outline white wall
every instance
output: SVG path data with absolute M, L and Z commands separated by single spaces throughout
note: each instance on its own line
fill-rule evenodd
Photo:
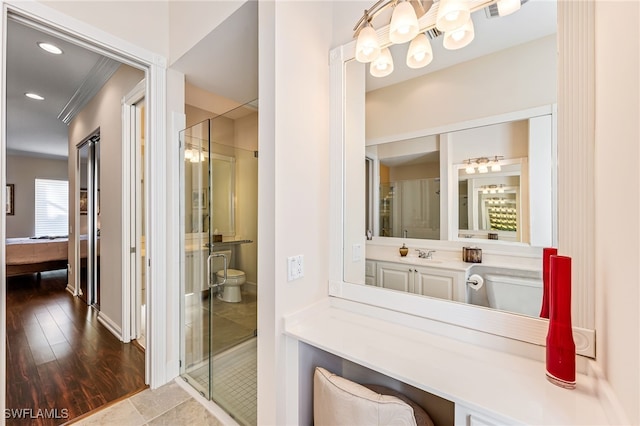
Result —
M 399 135 L 433 127 L 502 114 L 555 103 L 557 98 L 556 89 L 557 57 L 556 37 L 553 35 L 441 70 L 401 83 L 367 93 L 366 139 L 369 140 L 391 135 Z
M 169 57 L 169 2 L 164 0 L 135 1 L 59 1 L 37 0 L 67 15 L 100 29 L 117 37 L 126 40 L 150 51 L 155 52 L 165 57 Z
M 101 203 L 100 218 L 101 226 L 100 249 L 100 304 L 101 312 L 118 326 L 122 327 L 122 228 L 128 219 L 122 217 L 122 109 L 121 100 L 128 93 L 145 77 L 143 72 L 122 64 L 111 78 L 88 104 L 83 108 L 69 125 L 69 176 L 70 188 L 75 188 L 75 172 L 77 161 L 76 145 L 100 127 L 100 189 Z M 78 267 L 72 263 L 75 258 L 75 245 L 69 244 L 69 258 L 72 265 L 72 272 L 69 277 L 70 283 L 74 282 Z M 69 210 L 73 211 L 76 202 L 75 191 L 71 190 L 69 196 Z M 74 223 L 73 232 L 68 235 L 73 242 L 79 227 Z
M 35 178 L 64 180 L 68 180 L 66 159 L 55 159 L 16 155 L 7 155 L 7 183 L 14 184 L 14 214 L 6 217 L 6 238 L 23 237 L 35 236 Z
M 639 76 L 640 33 L 637 26 L 640 21 L 640 5 L 636 2 L 614 1 L 597 1 L 596 6 L 595 53 L 596 61 L 595 183 L 596 228 L 595 241 L 597 358 L 632 424 L 640 424 L 640 335 L 638 331 L 640 323 L 640 262 L 640 198 L 638 189 L 640 185 L 639 152 L 640 129 L 638 124 L 640 91 Z M 609 31 L 615 26 L 616 32 Z
M 169 21 L 169 36 L 168 40 L 169 54 L 169 65 L 173 63 L 188 51 L 239 8 L 247 0 L 204 1 L 182 0 L 172 0 L 164 2 L 168 5 Z
M 259 10 L 260 100 L 259 144 L 260 148 L 259 189 L 259 262 L 260 290 L 258 294 L 258 369 L 260 373 L 258 384 L 258 425 L 284 424 L 285 411 L 297 402 L 298 394 L 288 393 L 284 377 L 290 362 L 285 356 L 286 339 L 282 333 L 282 316 L 326 297 L 328 277 L 329 201 L 329 70 L 327 57 L 332 37 L 332 4 L 320 1 L 304 2 L 261 2 Z M 304 255 L 304 278 L 287 283 L 286 257 L 299 254 Z

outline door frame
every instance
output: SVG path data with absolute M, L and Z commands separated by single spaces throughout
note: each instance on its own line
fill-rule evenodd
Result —
M 0 84 L 0 109 L 6 110 L 6 55 L 7 21 L 9 14 L 19 16 L 29 21 L 37 28 L 52 31 L 72 42 L 145 71 L 146 76 L 147 102 L 146 116 L 149 165 L 147 172 L 149 192 L 149 229 L 147 244 L 148 271 L 154 282 L 153 288 L 148 288 L 148 344 L 145 352 L 146 364 L 146 382 L 155 389 L 178 375 L 178 350 L 169 342 L 167 330 L 176 330 L 177 313 L 173 312 L 173 305 L 167 296 L 170 290 L 167 270 L 172 273 L 172 252 L 167 241 L 171 239 L 171 233 L 166 231 L 173 222 L 173 209 L 168 208 L 167 199 L 173 197 L 174 186 L 169 177 L 177 173 L 167 161 L 170 144 L 167 135 L 166 111 L 167 105 L 167 61 L 165 57 L 117 37 L 91 25 L 69 16 L 38 2 L 14 0 L 0 0 L 2 7 L 2 18 L 0 22 L 1 51 Z M 5 410 L 6 347 L 6 286 L 0 286 L 0 343 L 0 411 Z M 6 186 L 6 118 L 3 113 L 0 117 L 0 187 Z M 6 247 L 0 244 L 0 280 L 6 280 Z M 6 232 L 6 218 L 3 213 L 0 217 L 0 231 Z M 179 88 L 174 81 L 171 87 L 172 93 L 178 93 Z M 5 202 L 5 191 L 0 191 L 0 201 Z
M 123 133 L 122 140 L 123 164 L 122 189 L 123 211 L 130 212 L 124 219 L 129 218 L 128 223 L 123 223 L 122 233 L 122 342 L 128 342 L 139 337 L 140 317 L 138 310 L 138 292 L 141 285 L 137 264 L 140 254 L 140 234 L 137 230 L 141 227 L 138 207 L 139 195 L 137 177 L 141 172 L 138 157 L 138 142 L 134 116 L 137 114 L 137 104 L 145 98 L 146 92 L 146 79 L 142 79 L 122 100 Z M 146 206 L 148 193 L 147 184 L 147 179 L 144 179 L 144 191 L 145 197 L 142 201 Z M 145 209 L 145 228 L 143 235 L 147 234 L 146 224 L 148 224 L 148 209 Z M 148 271 L 144 274 L 146 288 L 148 288 Z M 148 170 L 147 156 L 145 156 L 143 169 Z M 145 303 L 149 302 L 145 298 Z

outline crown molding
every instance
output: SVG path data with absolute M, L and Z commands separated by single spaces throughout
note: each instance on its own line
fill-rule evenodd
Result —
M 58 119 L 68 125 L 73 119 L 98 92 L 111 77 L 121 64 L 114 60 L 103 57 L 98 60 L 85 79 L 78 88 L 58 115 Z

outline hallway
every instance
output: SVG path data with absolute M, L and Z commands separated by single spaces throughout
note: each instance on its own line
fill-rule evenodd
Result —
M 55 425 L 63 423 L 115 400 L 144 388 L 144 352 L 133 344 L 123 344 L 97 321 L 97 312 L 90 308 L 79 298 L 75 298 L 65 290 L 67 279 L 66 271 L 44 272 L 39 284 L 35 275 L 8 278 L 7 283 L 7 373 L 6 406 L 11 417 L 6 420 L 7 424 Z

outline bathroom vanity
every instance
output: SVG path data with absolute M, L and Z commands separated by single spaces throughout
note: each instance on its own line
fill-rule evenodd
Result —
M 311 379 L 313 372 L 306 363 L 311 357 L 313 365 L 323 366 L 338 374 L 346 374 L 342 369 L 346 361 L 374 370 L 400 382 L 405 383 L 454 403 L 455 408 L 454 425 L 508 425 L 523 424 L 537 425 L 550 424 L 597 425 L 609 423 L 605 413 L 607 384 L 600 379 L 595 361 L 578 357 L 577 389 L 571 390 L 562 389 L 548 382 L 545 376 L 544 348 L 510 342 L 497 336 L 488 338 L 470 330 L 464 332 L 449 325 L 395 312 L 335 298 L 331 298 L 285 319 L 285 331 L 289 340 L 286 357 L 291 377 L 300 377 L 297 394 L 302 395 L 298 408 L 301 422 L 311 403 Z M 509 352 L 497 349 L 502 346 L 512 348 Z

